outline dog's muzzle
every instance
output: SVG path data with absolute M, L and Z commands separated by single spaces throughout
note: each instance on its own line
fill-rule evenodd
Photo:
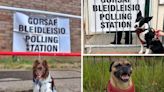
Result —
M 130 68 L 131 67 L 126 66 L 122 66 L 124 67 L 121 67 L 118 71 L 114 72 L 114 75 L 119 79 L 124 82 L 130 81 L 129 80 L 132 72 Z

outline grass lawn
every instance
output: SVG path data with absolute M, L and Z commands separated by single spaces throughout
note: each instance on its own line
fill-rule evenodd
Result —
M 133 79 L 135 86 L 136 92 L 164 92 L 164 57 L 84 57 L 83 68 L 83 88 L 84 92 L 105 92 L 108 80 L 110 79 L 109 67 L 111 62 L 112 61 L 117 58 L 125 58 L 129 60 L 132 63 L 133 67 L 132 79 Z
M 26 56 L 22 57 L 0 57 L 0 69 L 32 69 L 33 62 L 37 59 L 40 59 L 37 57 L 31 57 L 33 56 L 26 57 L 28 56 L 24 57 Z M 48 64 L 51 69 L 65 70 L 70 69 L 76 68 L 80 69 L 81 68 L 81 64 L 80 57 L 64 57 L 60 56 L 62 57 L 41 57 L 41 60 L 45 60 L 44 59 L 48 61 Z

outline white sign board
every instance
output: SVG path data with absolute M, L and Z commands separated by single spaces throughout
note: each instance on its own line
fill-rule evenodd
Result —
M 103 33 L 114 31 L 133 31 L 134 29 L 134 25 L 137 14 L 137 13 L 140 9 L 142 12 L 142 14 L 144 14 L 145 6 L 145 0 L 88 0 L 89 20 L 89 32 L 90 34 Z
M 55 52 L 71 52 L 70 39 L 69 19 L 65 18 L 54 17 L 48 18 L 50 17 L 33 16 L 29 16 L 25 14 L 17 12 L 14 15 L 14 20 L 13 41 L 13 51 L 16 52 Z

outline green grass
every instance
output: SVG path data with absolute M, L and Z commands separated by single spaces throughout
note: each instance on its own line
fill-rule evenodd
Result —
M 0 69 L 32 69 L 33 62 L 37 59 L 39 58 L 37 57 L 29 57 L 25 56 L 27 57 L 23 56 L 25 57 L 1 57 L 0 60 Z M 80 68 L 81 66 L 80 57 L 41 57 L 41 60 L 45 60 L 44 59 L 48 61 L 48 64 L 51 69 L 63 69 L 61 70 L 65 69 Z
M 83 84 L 84 92 L 104 92 L 106 88 L 108 80 L 110 79 L 109 67 L 111 62 L 113 58 L 125 58 L 129 60 L 132 63 L 133 67 L 132 79 L 133 79 L 135 86 L 136 92 L 164 92 L 164 66 L 163 68 L 164 62 L 164 58 L 162 57 L 84 57 L 83 76 Z

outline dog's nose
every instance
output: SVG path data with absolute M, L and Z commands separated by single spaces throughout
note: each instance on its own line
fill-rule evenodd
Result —
M 130 67 L 123 67 L 122 70 L 123 72 L 128 73 L 130 69 L 128 68 Z
M 138 26 L 139 25 L 135 25 L 134 28 L 137 28 Z

